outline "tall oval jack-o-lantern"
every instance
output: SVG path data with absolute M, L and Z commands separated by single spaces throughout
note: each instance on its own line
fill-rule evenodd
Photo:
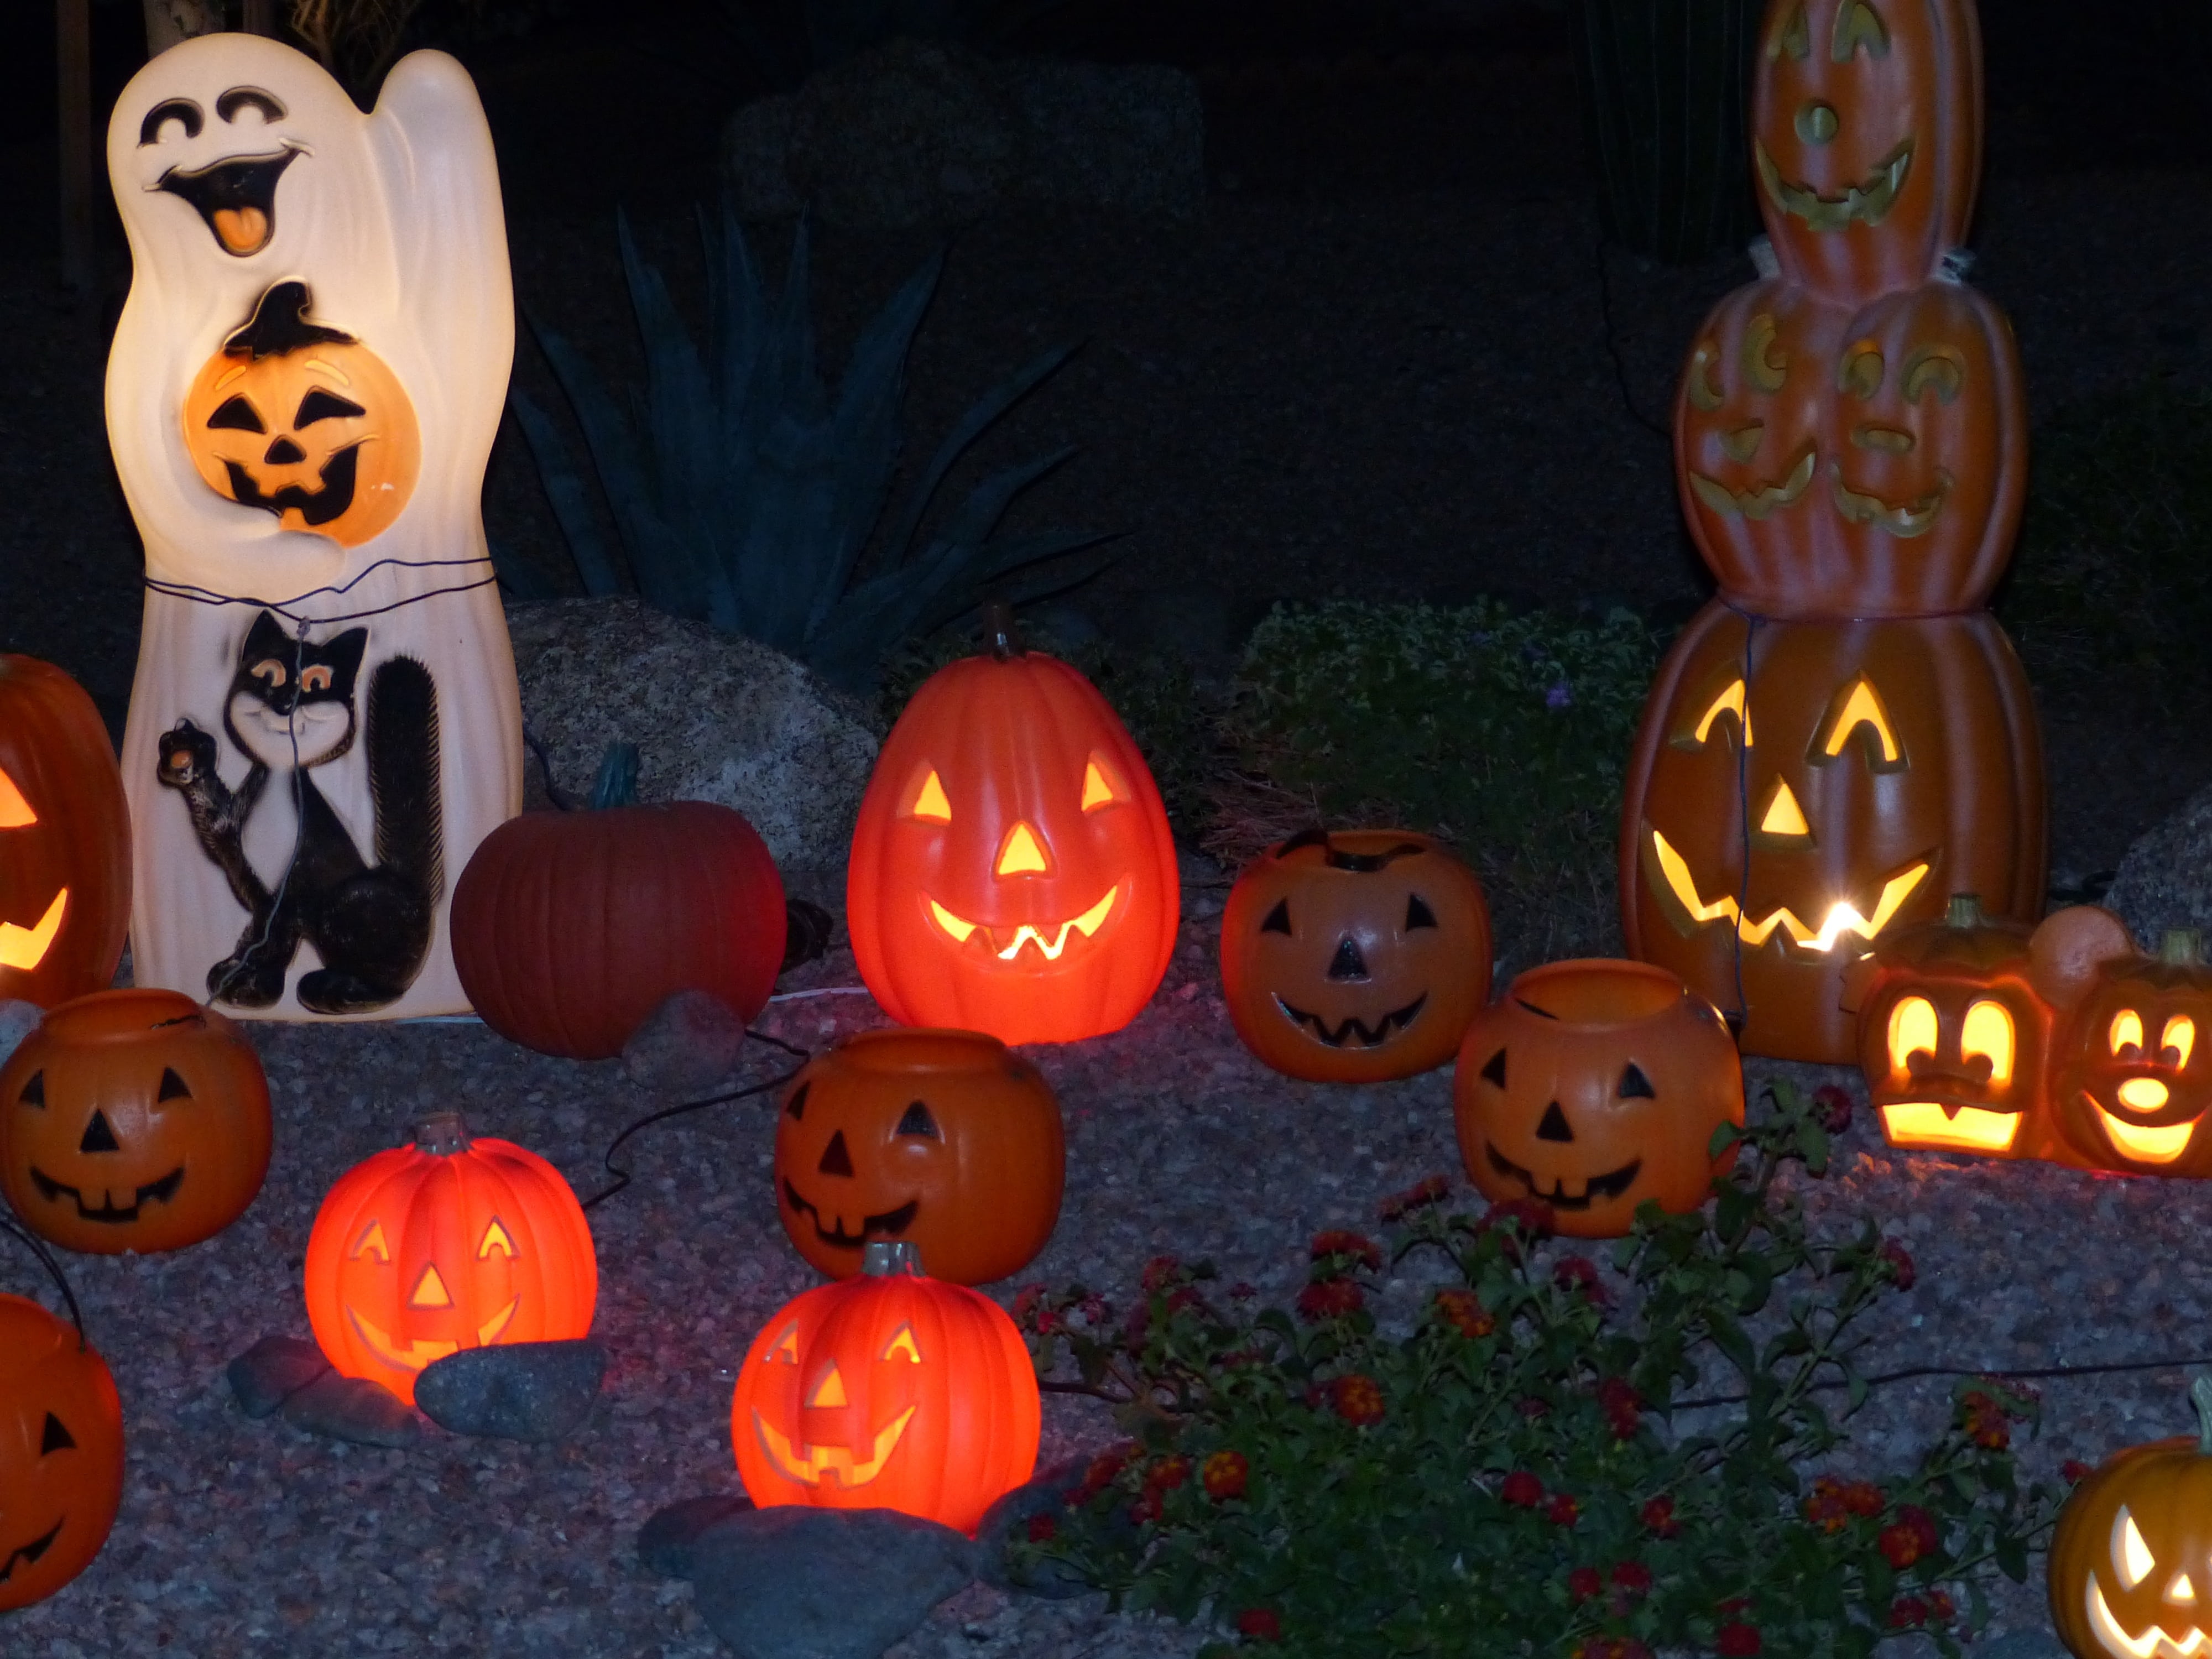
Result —
M 859 812 L 848 872 L 848 917 L 858 970 L 883 1008 L 902 1024 L 981 1030 L 1009 1043 L 1077 1041 L 1121 1029 L 1153 994 L 1172 956 L 1179 914 L 1179 876 L 1173 842 L 1157 787 L 1142 757 L 1109 703 L 1079 672 L 1049 655 L 1021 648 L 1005 609 L 993 606 L 991 651 L 947 665 L 917 690 L 883 745 Z

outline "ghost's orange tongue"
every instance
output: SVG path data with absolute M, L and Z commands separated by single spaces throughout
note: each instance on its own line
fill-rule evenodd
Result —
M 234 254 L 246 254 L 258 250 L 266 240 L 268 234 L 268 217 L 260 208 L 249 206 L 237 209 L 218 209 L 212 215 L 213 228 L 225 247 Z

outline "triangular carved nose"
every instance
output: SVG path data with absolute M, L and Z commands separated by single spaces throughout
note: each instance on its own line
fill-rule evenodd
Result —
M 817 1165 L 818 1173 L 851 1177 L 855 1173 L 842 1129 L 834 1133 Z
M 1025 873 L 1049 874 L 1052 866 L 1040 836 L 1024 821 L 1018 820 L 1005 839 L 994 866 L 994 873 L 1001 877 Z
M 1348 935 L 1341 939 L 1328 970 L 1327 977 L 1333 981 L 1364 981 L 1370 978 L 1368 967 L 1354 939 Z
M 1545 1140 L 1571 1143 L 1575 1138 L 1559 1103 L 1554 1101 L 1548 1104 L 1535 1132 L 1536 1138 Z
M 103 1114 L 95 1109 L 82 1138 L 80 1150 L 84 1153 L 119 1152 L 121 1148 Z
M 288 437 L 280 435 L 268 447 L 264 454 L 264 463 L 272 465 L 295 464 L 306 459 L 304 451 Z

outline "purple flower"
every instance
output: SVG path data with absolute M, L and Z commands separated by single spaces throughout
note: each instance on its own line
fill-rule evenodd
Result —
M 1560 710 L 1571 706 L 1572 700 L 1571 687 L 1565 680 L 1562 679 L 1551 686 L 1546 692 L 1545 701 L 1547 709 L 1553 711 Z

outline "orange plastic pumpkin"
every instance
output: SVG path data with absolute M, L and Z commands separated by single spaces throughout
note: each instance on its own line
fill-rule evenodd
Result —
M 0 653 L 0 1000 L 23 1000 L 46 1007 L 108 986 L 115 975 L 127 931 L 131 899 L 130 818 L 112 745 L 94 702 L 65 672 L 31 657 Z
M 444 1112 L 417 1123 L 414 1145 L 376 1153 L 343 1175 L 327 1194 L 311 1231 L 304 1274 L 311 1327 L 325 1358 L 341 1374 L 379 1382 L 410 1404 L 422 1368 L 462 1348 L 587 1336 L 595 1310 L 598 1274 L 591 1231 L 571 1188 L 546 1160 L 510 1141 L 470 1138 L 459 1115 Z
M 1488 1000 L 1492 968 L 1490 922 L 1482 890 L 1473 871 L 1441 844 L 1425 836 L 1389 829 L 1328 833 L 1316 829 L 1266 851 L 1239 875 L 1223 912 L 1220 964 L 1227 1008 L 1240 1038 L 1262 1061 L 1291 1076 L 1321 1081 L 1375 1081 L 1412 1076 L 1444 1064 L 1455 1054 L 1468 1021 Z
M 780 1309 L 755 1339 L 740 1368 L 732 1398 L 732 1437 L 739 1474 L 757 1505 L 802 1504 L 835 1509 L 890 1508 L 971 1532 L 995 1498 L 1029 1479 L 1034 1469 L 1041 1427 L 1040 1397 L 1031 1363 L 1018 1331 L 1004 1311 L 975 1291 L 922 1276 L 911 1244 L 870 1244 L 862 1275 L 807 1291 Z
M 696 801 L 635 805 L 627 774 L 606 769 L 592 811 L 529 812 L 500 824 L 477 848 L 453 891 L 452 947 L 458 977 L 484 1022 L 502 1036 L 542 1053 L 580 1060 L 615 1056 L 661 1001 L 681 989 L 705 990 L 748 1023 L 765 1006 L 782 962 L 787 916 L 781 878 L 765 844 L 744 816 L 723 805 Z
M 118 1393 L 108 1366 L 73 1328 L 27 1298 L 0 1293 L 0 1612 L 27 1606 L 52 1595 L 81 1573 L 100 1553 L 119 1506 L 125 1475 L 123 1425 Z
M 1464 1163 L 1473 1183 L 1493 1201 L 1535 1200 L 1552 1207 L 1559 1232 L 1585 1237 L 1624 1237 L 1646 1200 L 1672 1213 L 1702 1206 L 1713 1177 L 1733 1164 L 1733 1147 L 1716 1163 L 1708 1148 L 1720 1124 L 1744 1122 L 1744 1094 L 1736 1048 L 1718 1012 L 1668 973 L 1638 962 L 1579 958 L 1547 964 L 1518 975 L 1500 1000 L 1474 1017 L 1461 1047 L 1454 1087 L 1455 1127 Z
M 860 809 L 848 872 L 847 915 L 858 969 L 878 1002 L 901 1024 L 983 1030 L 1009 1043 L 1073 1041 L 1120 1030 L 1152 996 L 1172 955 L 1180 911 L 1175 848 L 1158 793 L 1145 762 L 1110 706 L 1078 671 L 1044 653 L 1024 651 L 1002 623 L 992 653 L 951 663 L 920 687 L 884 742 Z
M 1716 600 L 1686 627 L 1656 677 L 1626 784 L 1620 858 L 1624 933 L 1632 954 L 1674 971 L 1703 997 L 1742 1014 L 1744 1052 L 1840 1065 L 1857 1057 L 1856 1019 L 1843 1008 L 1845 975 L 1856 957 L 1890 933 L 1941 915 L 1950 891 L 1976 891 L 1990 915 L 2030 921 L 2040 913 L 2046 866 L 2040 737 L 2027 681 L 2000 628 L 1987 613 L 1835 623 L 1751 619 Z
M 1003 1279 L 1024 1267 L 1048 1242 L 1058 1218 L 1064 1182 L 1064 1135 L 1057 1100 L 1036 1067 L 987 1034 L 942 1029 L 883 1029 L 849 1036 L 811 1060 L 784 1091 L 773 1157 L 780 1215 L 794 1247 L 817 1269 L 836 1279 L 858 1273 L 871 1239 L 912 1243 L 941 1279 L 968 1285 Z
M 100 1254 L 173 1250 L 211 1237 L 242 1214 L 259 1191 L 270 1161 L 272 1133 L 268 1090 L 258 1057 L 235 1024 L 179 993 L 155 988 L 96 992 L 51 1010 L 0 1069 L 0 1191 L 27 1226 L 67 1249 Z
M 2050 1607 L 2057 1632 L 2075 1659 L 2193 1659 L 2212 1646 L 2212 1613 L 2208 1613 L 2205 1583 L 2212 1558 L 2212 1380 L 2200 1376 L 2191 1387 L 2199 1432 L 2123 1449 L 2076 1485 L 2058 1517 L 2046 1565 Z
M 2114 951 L 2085 983 L 2056 1040 L 2052 1097 L 2059 1129 L 2073 1150 L 2092 1167 L 2136 1173 L 2212 1177 L 2212 1134 L 2204 1127 L 2212 1115 L 2212 968 L 2201 962 L 2199 936 L 2191 930 L 2166 932 L 2157 957 L 2140 957 L 2130 944 Z

